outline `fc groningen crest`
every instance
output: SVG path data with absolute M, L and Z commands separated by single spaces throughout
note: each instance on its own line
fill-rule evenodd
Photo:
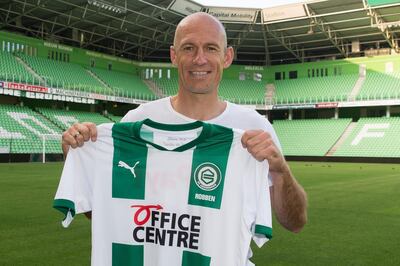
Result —
M 211 191 L 218 187 L 221 181 L 221 172 L 219 168 L 214 164 L 207 162 L 202 164 L 197 167 L 194 173 L 194 180 L 197 186 L 201 189 L 207 191 Z

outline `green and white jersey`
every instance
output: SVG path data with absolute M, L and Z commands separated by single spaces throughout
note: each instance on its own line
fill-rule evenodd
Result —
M 204 121 L 206 122 L 232 128 L 243 130 L 262 130 L 268 133 L 277 147 L 282 151 L 281 146 L 275 131 L 269 121 L 254 110 L 235 104 L 226 101 L 226 108 L 222 113 L 210 120 Z M 175 111 L 171 103 L 171 96 L 141 104 L 139 107 L 129 111 L 122 119 L 121 122 L 137 122 L 146 119 L 150 119 L 161 123 L 170 124 L 182 124 L 196 121 Z M 269 185 L 273 186 L 272 176 L 269 174 Z
M 98 138 L 96 142 L 89 142 L 79 149 L 71 150 L 68 155 L 54 202 L 54 207 L 67 215 L 63 222 L 68 224 L 75 214 L 92 211 L 92 265 L 173 266 L 190 266 L 253 265 L 248 259 L 251 253 L 250 244 L 252 237 L 259 247 L 272 237 L 271 208 L 267 177 L 268 167 L 266 162 L 258 162 L 241 145 L 241 131 L 201 122 L 176 125 L 161 124 L 148 120 L 138 122 L 130 123 L 104 124 L 98 127 Z

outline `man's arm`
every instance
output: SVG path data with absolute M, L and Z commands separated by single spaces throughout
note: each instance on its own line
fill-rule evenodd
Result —
M 243 146 L 259 161 L 267 160 L 269 164 L 269 170 L 272 177 L 273 185 L 270 189 L 272 207 L 279 223 L 288 230 L 296 233 L 301 231 L 307 221 L 307 197 L 305 191 L 297 181 L 291 172 L 287 163 L 280 151 L 274 143 L 271 137 L 267 132 L 260 130 L 249 130 L 244 133 L 242 139 Z
M 297 233 L 301 231 L 307 222 L 307 197 L 303 188 L 301 187 L 292 174 L 289 167 L 287 171 L 279 173 L 272 173 L 273 182 L 273 186 L 270 187 L 271 201 L 273 209 L 280 224 L 288 230 Z
M 77 123 L 73 124 L 70 128 L 63 132 L 62 137 L 62 147 L 64 158 L 65 160 L 66 158 L 70 147 L 75 148 L 83 146 L 84 142 L 88 141 L 90 139 L 95 142 L 97 138 L 97 129 L 95 124 L 90 122 L 84 122 L 82 123 Z M 91 212 L 86 212 L 85 215 L 88 219 L 91 219 Z

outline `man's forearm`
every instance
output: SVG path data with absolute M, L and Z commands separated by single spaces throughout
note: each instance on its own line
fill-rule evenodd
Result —
M 276 216 L 281 225 L 292 232 L 299 233 L 307 222 L 307 197 L 305 192 L 293 176 L 289 169 L 283 173 L 272 173 L 273 181 L 274 184 L 271 190 L 271 196 L 273 208 Z

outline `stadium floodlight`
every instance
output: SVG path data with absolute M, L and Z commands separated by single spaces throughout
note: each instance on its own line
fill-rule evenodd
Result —
M 88 0 L 87 3 L 94 6 L 104 10 L 119 14 L 123 14 L 127 12 L 127 0 L 122 1 L 114 0 L 113 2 L 109 1 L 101 0 Z

